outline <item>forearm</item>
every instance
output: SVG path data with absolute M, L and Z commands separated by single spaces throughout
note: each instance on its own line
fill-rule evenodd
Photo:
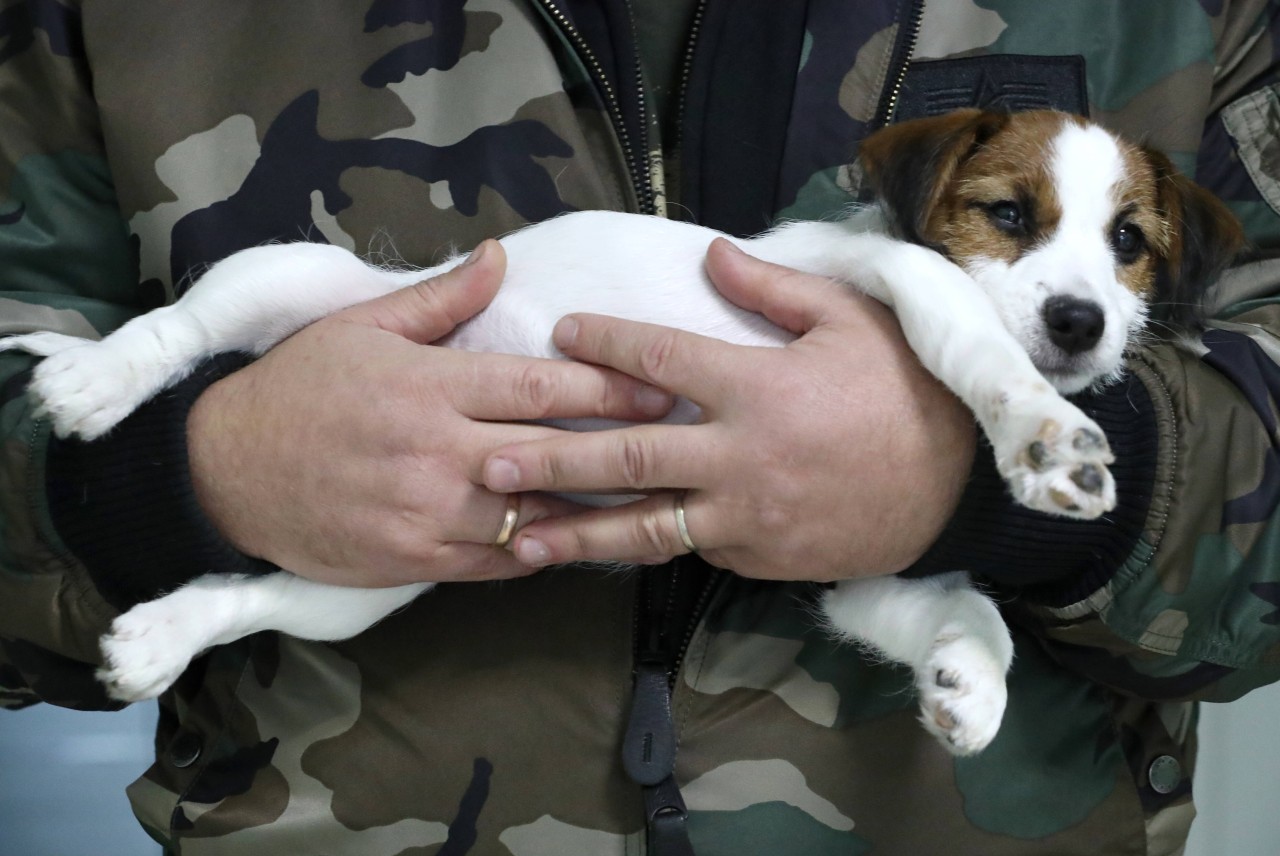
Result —
M 1230 699 L 1280 676 L 1280 570 L 1280 548 L 1271 534 L 1280 515 L 1274 440 L 1280 323 L 1280 306 L 1263 300 L 1245 312 L 1214 321 L 1198 346 L 1160 345 L 1140 350 L 1131 364 L 1134 381 L 1148 396 L 1156 444 L 1148 502 L 1138 526 L 1127 525 L 1131 546 L 1124 552 L 1080 557 L 1075 574 L 1054 590 L 1027 590 L 1013 611 L 1041 630 L 1058 659 L 1111 686 L 1146 697 Z M 1280 264 L 1273 262 L 1229 274 L 1222 286 L 1230 291 L 1250 281 L 1257 290 L 1274 294 L 1280 282 Z
M 230 353 L 206 362 L 185 380 L 147 402 L 104 437 L 93 442 L 52 438 L 47 461 L 49 519 L 61 540 L 86 566 L 95 588 L 119 611 L 171 590 L 211 570 L 226 573 L 252 573 L 272 569 L 245 556 L 228 544 L 205 514 L 197 501 L 188 466 L 187 421 L 191 407 L 208 386 L 247 363 L 247 358 Z
M 1073 399 L 1104 431 L 1117 460 L 1109 467 L 1116 482 L 1116 507 L 1098 520 L 1078 520 L 1044 514 L 1015 503 L 996 467 L 989 443 L 980 440 L 978 453 L 954 517 L 924 557 L 906 572 L 911 577 L 964 569 L 1040 603 L 1059 604 L 1075 602 L 1104 585 L 1135 548 L 1146 522 L 1154 479 L 1159 438 L 1155 411 L 1145 386 L 1132 375 L 1104 390 Z

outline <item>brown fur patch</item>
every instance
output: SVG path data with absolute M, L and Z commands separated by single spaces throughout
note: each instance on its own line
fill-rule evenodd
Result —
M 1078 121 L 1067 114 L 1039 111 L 1018 115 L 959 166 L 950 182 L 938 188 L 938 200 L 925 233 L 959 263 L 986 257 L 1012 263 L 1055 229 L 1061 216 L 1061 204 L 1055 189 L 1048 156 L 1052 142 L 1066 122 Z M 992 206 L 1005 200 L 1017 204 L 1024 219 L 1025 231 L 1013 234 L 996 226 L 989 212 Z
M 1153 296 L 1156 285 L 1157 266 L 1160 258 L 1167 258 L 1180 238 L 1178 231 L 1160 209 L 1158 203 L 1156 171 L 1150 159 L 1143 150 L 1124 141 L 1118 141 L 1125 170 L 1124 175 L 1114 190 L 1115 210 L 1124 214 L 1124 219 L 1142 231 L 1147 249 L 1131 264 L 1118 266 L 1118 279 L 1126 289 L 1148 300 Z
M 970 109 L 888 126 L 864 140 L 860 154 L 868 181 L 886 206 L 898 237 L 940 250 L 961 265 L 981 257 L 1013 262 L 1053 232 L 1062 214 L 1048 162 L 1051 143 L 1067 124 L 1087 125 L 1085 119 L 1053 111 L 1031 111 L 1010 116 Z M 1117 278 L 1129 291 L 1172 309 L 1169 319 L 1192 324 L 1202 291 L 1229 264 L 1244 240 L 1239 222 L 1221 202 L 1177 172 L 1165 155 L 1117 139 L 1126 174 L 1113 191 L 1113 214 L 1103 238 L 1114 245 L 1116 227 L 1129 222 L 1143 233 L 1142 249 L 1128 262 L 1115 250 Z M 1026 229 L 1004 229 L 993 215 L 993 205 L 1007 200 L 1019 206 L 1026 221 Z

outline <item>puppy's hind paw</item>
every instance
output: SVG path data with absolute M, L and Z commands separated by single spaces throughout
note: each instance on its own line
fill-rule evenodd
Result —
M 90 344 L 90 340 L 67 335 L 49 332 L 39 332 L 28 334 L 12 336 L 0 339 L 0 351 L 15 350 L 39 356 L 50 356 L 65 350 Z
M 109 696 L 119 701 L 132 702 L 155 698 L 169 688 L 185 670 L 191 661 L 199 652 L 177 627 L 148 604 L 143 604 L 116 618 L 109 632 L 101 638 L 100 643 L 106 664 L 95 676 L 103 683 Z
M 952 638 L 941 637 L 934 647 L 924 668 L 918 670 L 916 678 L 921 710 L 921 723 L 951 753 L 960 756 L 975 754 L 988 746 L 998 731 L 1007 702 L 1004 666 L 976 639 L 961 636 Z
M 90 440 L 101 437 L 127 416 L 152 394 L 153 387 L 139 377 L 135 367 L 101 344 L 81 342 L 79 346 L 67 348 L 49 356 L 36 368 L 30 390 L 38 402 L 40 411 L 49 417 L 58 436 L 65 438 L 75 436 Z

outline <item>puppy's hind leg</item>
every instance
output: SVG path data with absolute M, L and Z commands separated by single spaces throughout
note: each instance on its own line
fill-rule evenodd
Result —
M 117 617 L 100 644 L 106 665 L 97 674 L 112 698 L 129 702 L 156 697 L 173 684 L 196 656 L 208 649 L 269 629 L 312 640 L 335 641 L 352 637 L 403 606 L 430 587 L 428 583 L 376 589 L 347 588 L 317 583 L 283 571 L 259 577 L 209 573 L 168 595 L 137 605 Z
M 352 254 L 333 246 L 301 243 L 259 247 L 237 253 L 212 268 L 179 302 L 134 318 L 99 342 L 40 333 L 3 339 L 0 349 L 19 349 L 46 356 L 35 372 L 30 388 L 60 437 L 99 438 L 144 402 L 191 371 L 201 361 L 217 353 L 239 351 L 260 354 L 301 327 L 346 306 L 392 291 L 401 283 L 396 276 L 367 266 Z
M 889 659 L 912 667 L 921 706 L 921 722 L 952 754 L 972 755 L 986 747 L 996 735 L 1007 703 L 1006 674 L 1012 662 L 1012 645 L 1007 629 L 995 605 L 970 585 L 967 574 L 957 572 L 924 579 L 909 579 L 893 576 L 841 582 L 824 597 L 821 611 L 829 629 L 839 637 L 866 644 Z

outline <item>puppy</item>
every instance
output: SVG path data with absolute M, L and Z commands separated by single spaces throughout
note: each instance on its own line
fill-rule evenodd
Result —
M 790 223 L 753 239 L 732 239 L 741 249 L 771 262 L 839 280 L 890 305 L 921 362 L 971 408 L 993 447 L 999 471 L 1018 503 L 1051 514 L 1093 519 L 1114 507 L 1113 457 L 1101 430 L 1063 396 L 1119 377 L 1125 348 L 1145 325 L 1149 306 L 1168 305 L 1183 322 L 1199 293 L 1227 265 L 1243 240 L 1239 224 L 1216 199 L 1178 174 L 1166 158 L 1070 115 L 1048 112 L 1007 115 L 970 110 L 887 127 L 861 146 L 860 161 L 877 201 L 837 221 Z M 45 356 L 30 387 L 60 435 L 94 439 L 209 355 L 234 349 L 260 355 L 291 333 L 328 314 L 443 272 L 462 262 L 458 257 L 432 270 L 388 271 L 332 246 L 301 243 L 250 248 L 215 265 L 180 301 L 131 321 L 98 343 L 52 334 L 19 335 L 0 344 Z M 456 330 L 444 344 L 462 349 L 555 357 L 550 329 L 564 313 L 586 311 L 677 327 L 746 345 L 782 346 L 791 336 L 720 298 L 703 273 L 703 256 L 716 231 L 691 224 L 622 213 L 580 212 L 535 225 L 502 239 L 509 261 L 505 283 L 491 306 Z M 956 754 L 976 753 L 994 738 L 1006 703 L 1005 676 L 1013 655 L 1009 634 L 994 604 L 958 572 L 920 581 L 892 577 L 839 583 L 821 601 L 822 618 L 835 635 L 863 643 L 914 670 L 924 726 Z M 113 697 L 128 701 L 152 697 L 166 689 L 201 651 L 265 629 L 332 641 L 355 635 L 431 587 L 427 583 L 373 591 L 333 587 L 281 572 L 257 577 L 210 574 L 120 615 L 101 642 L 106 666 L 98 673 Z M 697 405 L 682 400 L 668 420 L 696 420 Z

